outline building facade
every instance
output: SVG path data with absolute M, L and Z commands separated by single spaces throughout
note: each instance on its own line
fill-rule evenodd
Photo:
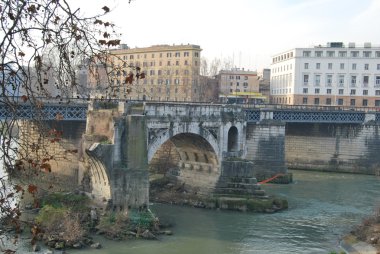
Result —
M 251 71 L 237 68 L 229 70 L 221 70 L 217 76 L 218 81 L 219 85 L 219 101 L 225 103 L 262 103 L 265 98 L 259 92 L 259 78 L 256 71 Z
M 341 42 L 331 42 L 324 46 L 318 46 L 307 48 L 295 48 L 273 56 L 271 67 L 271 81 L 270 86 L 272 103 L 296 105 L 325 105 L 359 107 L 376 107 L 380 106 L 380 47 L 371 45 L 371 43 L 365 43 L 359 46 L 354 43 L 349 43 L 346 45 Z
M 200 65 L 201 49 L 199 45 L 160 45 L 143 48 L 129 48 L 124 46 L 119 49 L 111 51 L 112 59 L 112 65 L 117 67 L 110 75 L 110 81 L 113 88 L 112 94 L 119 98 L 133 100 L 173 101 L 200 101 Z M 126 78 L 131 70 L 129 66 L 138 67 L 145 73 L 145 78 L 129 84 L 125 82 Z

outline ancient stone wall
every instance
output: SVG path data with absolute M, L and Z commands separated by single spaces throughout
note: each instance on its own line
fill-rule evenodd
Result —
M 23 165 L 28 168 L 34 164 L 41 171 L 38 175 L 41 181 L 45 181 L 61 189 L 69 189 L 76 188 L 79 181 L 78 177 L 79 159 L 81 155 L 79 147 L 81 142 L 81 137 L 85 130 L 86 123 L 83 121 L 46 121 L 42 122 L 26 121 L 19 121 L 19 138 L 18 151 L 20 152 L 19 159 L 23 160 Z

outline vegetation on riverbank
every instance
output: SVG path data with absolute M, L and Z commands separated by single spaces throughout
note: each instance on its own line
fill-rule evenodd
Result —
M 361 224 L 354 228 L 345 238 L 346 242 L 348 239 L 350 242 L 357 241 L 362 241 L 367 243 L 371 245 L 376 248 L 379 253 L 380 251 L 380 206 L 378 206 L 372 215 L 367 217 L 363 220 Z
M 38 242 L 41 241 L 47 246 L 52 249 L 57 249 L 82 248 L 88 246 L 95 248 L 101 248 L 100 244 L 93 241 L 89 234 L 95 233 L 102 235 L 109 239 L 118 240 L 122 240 L 134 238 L 147 239 L 156 239 L 158 234 L 165 234 L 170 235 L 171 231 L 161 231 L 158 218 L 149 210 L 141 211 L 136 211 L 132 210 L 119 212 L 113 212 L 109 211 L 101 213 L 101 211 L 92 206 L 91 201 L 85 194 L 63 193 L 51 193 L 39 199 L 40 208 L 31 222 L 32 244 L 34 249 L 39 249 Z

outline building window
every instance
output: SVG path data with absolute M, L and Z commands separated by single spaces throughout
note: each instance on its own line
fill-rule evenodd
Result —
M 380 58 L 380 51 L 376 51 L 375 54 L 376 58 Z
M 333 66 L 333 64 L 332 63 L 328 63 L 328 69 L 330 69 L 331 70 Z
M 380 106 L 380 100 L 375 100 L 375 106 L 378 107 Z
M 304 63 L 304 69 L 308 69 L 309 67 L 309 63 Z
M 322 57 L 323 56 L 323 52 L 321 51 L 315 51 L 315 57 Z
M 248 82 L 244 82 L 243 85 L 245 87 L 249 86 L 248 85 Z
M 329 94 L 331 94 L 332 90 L 333 89 L 327 89 L 326 93 Z
M 351 89 L 350 94 L 351 95 L 356 95 L 356 90 L 355 89 Z
M 167 66 L 170 66 L 171 64 L 171 62 L 169 61 L 167 61 Z
M 304 76 L 304 85 L 308 85 L 309 80 L 309 76 L 310 75 L 306 74 Z
M 311 53 L 311 51 L 303 51 L 303 57 L 310 57 Z
M 130 55 L 130 59 L 134 59 L 134 55 Z
M 189 75 L 189 70 L 184 70 L 184 74 L 187 75 Z
M 199 57 L 199 53 L 197 52 L 195 52 L 194 55 L 195 57 Z
M 332 75 L 330 74 L 328 74 L 326 79 L 327 81 L 327 86 L 331 86 L 332 84 Z
M 343 105 L 343 99 L 339 98 L 338 101 L 338 105 Z
M 356 63 L 353 63 L 352 66 L 352 70 L 356 70 L 356 65 L 357 67 Z
M 308 93 L 308 88 L 303 88 L 303 93 L 306 94 Z
M 167 53 L 167 56 L 168 58 L 172 56 L 172 53 Z
M 175 57 L 180 57 L 180 52 L 176 52 L 175 55 Z
M 339 86 L 344 86 L 344 77 L 345 79 L 344 75 L 339 75 Z
M 239 80 L 240 80 L 240 76 L 236 76 L 236 79 Z
M 239 86 L 239 82 L 236 82 L 236 86 Z
M 162 75 L 162 70 L 158 70 L 158 74 L 159 76 Z
M 356 76 L 351 76 L 351 84 L 352 86 L 356 86 Z
M 344 89 L 339 89 L 338 92 L 339 95 L 343 95 L 344 93 Z
M 335 55 L 335 51 L 327 51 L 327 56 L 330 57 L 334 57 Z
M 320 89 L 318 88 L 315 89 L 315 94 L 319 94 L 320 93 Z
M 188 57 L 189 56 L 189 52 L 184 52 L 184 57 Z
M 316 63 L 316 69 L 320 69 L 320 63 Z
M 358 57 L 359 55 L 359 51 L 351 51 L 351 57 Z
M 233 86 L 233 82 L 230 82 L 230 86 Z
M 319 98 L 314 98 L 314 105 L 319 105 L 319 100 L 320 102 Z
M 151 76 L 155 75 L 155 70 L 150 70 L 150 74 Z
M 344 70 L 344 63 L 340 63 L 340 69 L 343 70 Z
M 331 105 L 331 98 L 326 98 L 326 105 Z
M 363 90 L 363 95 L 368 95 L 368 90 Z
M 364 64 L 364 70 L 369 70 L 369 64 Z
M 176 66 L 179 66 L 179 61 L 176 61 Z
M 368 86 L 369 80 L 369 76 L 363 76 L 363 86 L 366 87 Z
M 315 86 L 319 86 L 320 84 L 320 75 L 315 75 Z
M 376 76 L 375 79 L 375 83 L 376 85 L 380 85 L 380 76 Z
M 370 51 L 363 51 L 363 57 L 367 58 L 371 57 L 371 53 L 373 52 Z
M 303 102 L 301 103 L 306 104 L 308 103 L 308 98 L 307 97 L 303 97 Z
M 347 52 L 345 51 L 339 51 L 339 57 L 346 57 L 347 56 Z
M 350 106 L 355 106 L 355 99 L 350 99 Z
M 178 85 L 179 83 L 179 79 L 175 79 L 175 84 Z
M 378 96 L 380 95 L 380 90 L 375 90 L 375 95 Z
M 368 100 L 367 99 L 363 99 L 362 104 L 362 106 L 368 106 Z
M 380 64 L 377 64 L 377 70 L 380 70 Z
M 244 80 L 248 80 L 248 76 L 244 76 Z
M 166 85 L 170 85 L 170 79 L 166 79 Z

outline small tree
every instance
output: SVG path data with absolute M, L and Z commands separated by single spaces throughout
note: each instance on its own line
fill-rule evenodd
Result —
M 74 94 L 81 98 L 88 98 L 89 94 L 87 84 L 79 82 L 77 73 L 84 69 L 90 72 L 101 85 L 110 95 L 113 88 L 108 82 L 108 73 L 113 72 L 114 68 L 111 64 L 110 49 L 119 45 L 120 41 L 112 23 L 102 19 L 111 9 L 106 6 L 99 8 L 99 15 L 87 17 L 83 16 L 79 9 L 72 9 L 66 0 L 3 0 L 0 4 L 1 23 L 0 38 L 0 106 L 8 111 L 4 119 L 0 121 L 0 165 L 5 168 L 5 172 L 0 172 L 0 220 L 7 218 L 19 229 L 20 209 L 18 203 L 14 198 L 18 194 L 28 192 L 34 195 L 39 187 L 33 184 L 15 185 L 10 177 L 15 172 L 26 162 L 38 172 L 42 170 L 49 171 L 49 160 L 54 157 L 45 153 L 42 158 L 39 152 L 44 148 L 38 147 L 33 148 L 34 154 L 23 152 L 22 140 L 15 138 L 15 133 L 19 127 L 17 111 L 20 106 L 28 104 L 37 111 L 44 107 L 44 99 L 55 99 L 69 103 Z M 131 73 L 125 79 L 125 84 L 131 84 L 135 80 L 141 77 L 139 68 L 133 68 Z M 54 141 L 59 141 L 60 132 L 53 130 L 47 132 L 55 137 Z M 100 80 L 98 70 L 106 70 L 106 80 Z M 41 125 L 42 117 L 32 119 L 35 123 Z M 57 115 L 57 120 L 62 120 L 62 116 Z

